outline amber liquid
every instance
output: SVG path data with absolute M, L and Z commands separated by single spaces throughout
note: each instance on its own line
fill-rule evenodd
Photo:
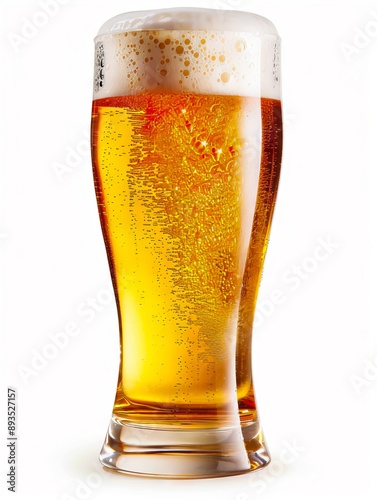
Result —
M 254 311 L 275 201 L 280 170 L 282 135 L 280 101 L 236 96 L 152 93 L 144 95 L 115 97 L 97 100 L 93 103 L 92 137 L 93 166 L 98 206 L 117 301 L 120 327 L 121 357 L 119 380 L 114 412 L 119 418 L 149 422 L 154 414 L 164 414 L 167 419 L 202 420 L 225 411 L 236 391 L 241 418 L 256 418 L 251 371 L 251 336 Z M 254 153 L 245 136 L 249 118 L 254 115 L 261 140 L 257 175 L 249 162 Z

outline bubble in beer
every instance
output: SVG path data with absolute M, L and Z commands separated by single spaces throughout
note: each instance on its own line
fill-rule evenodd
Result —
M 229 73 L 225 72 L 224 71 L 221 75 L 221 80 L 223 83 L 227 83 L 229 81 L 230 77 Z
M 243 52 L 246 48 L 246 44 L 244 40 L 237 40 L 235 47 L 238 52 Z

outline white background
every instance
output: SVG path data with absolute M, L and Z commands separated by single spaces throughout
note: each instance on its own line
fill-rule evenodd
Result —
M 368 289 L 376 288 L 370 276 L 376 251 L 375 240 L 368 238 L 368 225 L 375 227 L 376 156 L 374 147 L 377 133 L 376 110 L 377 2 L 362 0 L 222 0 L 174 1 L 66 0 L 44 24 L 40 0 L 1 0 L 3 58 L 1 66 L 1 204 L 0 235 L 2 311 L 1 325 L 5 346 L 1 363 L 5 368 L 1 392 L 1 491 L 6 489 L 6 385 L 18 388 L 18 498 L 59 499 L 85 498 L 188 499 L 194 497 L 232 500 L 271 499 L 371 499 L 376 497 L 376 440 L 377 347 L 373 301 L 368 313 Z M 250 10 L 273 20 L 283 39 L 282 67 L 285 120 L 284 160 L 279 194 L 259 302 L 269 314 L 260 313 L 254 340 L 254 370 L 260 415 L 274 463 L 263 471 L 236 477 L 196 481 L 172 481 L 135 478 L 106 473 L 96 461 L 111 414 L 118 369 L 118 341 L 116 309 L 109 297 L 109 272 L 96 207 L 88 146 L 93 70 L 93 38 L 103 21 L 123 11 L 185 5 Z M 34 373 L 24 371 L 32 368 L 33 358 L 51 343 L 51 335 L 64 331 L 71 322 L 77 324 L 77 335 Z M 297 264 L 311 270 L 296 282 L 296 289 L 282 278 Z M 78 151 L 73 168 L 58 178 L 55 164 L 67 164 L 70 149 Z M 323 260 L 312 261 L 320 238 L 331 241 L 335 248 L 322 254 Z M 21 36 L 27 20 L 42 24 L 17 46 L 14 35 Z M 80 307 L 87 308 L 92 297 L 104 304 L 90 316 L 79 316 Z M 274 289 L 281 289 L 285 301 L 272 309 L 270 298 Z M 284 450 L 295 447 L 293 455 Z M 359 33 L 368 31 L 367 39 Z

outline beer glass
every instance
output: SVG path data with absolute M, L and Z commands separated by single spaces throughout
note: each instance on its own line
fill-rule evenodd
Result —
M 103 465 L 116 471 L 153 476 L 192 478 L 232 475 L 264 467 L 270 460 L 261 429 L 254 394 L 251 357 L 252 323 L 278 185 L 282 143 L 280 92 L 280 39 L 272 23 L 266 19 L 246 12 L 180 8 L 128 13 L 115 17 L 104 24 L 95 40 L 94 98 L 92 120 L 92 155 L 95 187 L 100 218 L 118 310 L 120 337 L 120 361 L 118 385 L 110 424 L 100 456 Z

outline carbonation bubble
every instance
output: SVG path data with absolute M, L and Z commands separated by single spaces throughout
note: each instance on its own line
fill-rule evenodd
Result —
M 225 83 L 227 83 L 229 81 L 230 77 L 229 73 L 225 72 L 224 71 L 221 75 L 221 81 Z
M 236 50 L 239 52 L 243 52 L 246 48 L 246 42 L 245 44 L 244 40 L 238 40 L 236 43 Z

